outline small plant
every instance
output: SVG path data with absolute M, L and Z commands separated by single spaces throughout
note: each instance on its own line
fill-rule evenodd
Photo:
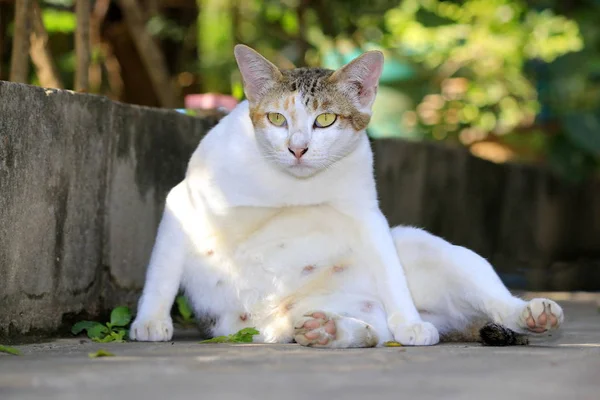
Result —
M 99 349 L 98 351 L 91 353 L 88 354 L 89 358 L 112 357 L 116 356 L 112 353 L 102 349 Z
M 105 343 L 108 342 L 116 342 L 123 343 L 128 334 L 128 330 L 127 327 L 131 320 L 131 314 L 128 307 L 120 306 L 112 310 L 109 323 L 104 324 L 93 321 L 81 321 L 73 325 L 71 331 L 75 336 L 83 331 L 86 331 L 88 337 L 95 342 Z
M 194 317 L 193 312 L 185 296 L 179 295 L 176 299 L 177 310 L 179 315 L 175 316 L 176 320 L 183 325 L 190 325 L 194 324 Z
M 21 355 L 20 351 L 14 348 L 8 346 L 0 345 L 0 353 L 5 353 L 18 356 L 19 355 Z
M 199 343 L 252 343 L 254 335 L 258 335 L 259 331 L 254 328 L 245 328 L 232 335 L 214 337 L 214 338 L 202 341 Z

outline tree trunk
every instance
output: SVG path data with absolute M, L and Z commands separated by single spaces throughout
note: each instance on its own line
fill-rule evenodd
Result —
M 77 26 L 75 40 L 76 58 L 77 62 L 76 66 L 75 85 L 75 91 L 85 92 L 89 91 L 89 71 L 91 55 L 90 46 L 90 25 L 91 3 L 89 0 L 77 0 L 75 5 Z
M 27 83 L 29 74 L 29 41 L 31 22 L 30 16 L 32 7 L 32 0 L 16 0 L 14 26 L 13 44 L 11 58 L 11 63 L 9 80 L 14 82 Z
M 7 38 L 7 26 L 10 20 L 8 14 L 8 5 L 0 2 L 0 80 L 4 79 L 5 70 L 4 65 L 4 53 L 5 45 Z
M 307 27 L 306 14 L 309 4 L 309 0 L 301 0 L 296 10 L 298 22 L 298 27 L 299 27 L 297 40 L 298 50 L 298 57 L 296 65 L 298 67 L 306 67 L 306 62 L 305 57 L 308 50 L 310 46 L 307 40 Z
M 154 41 L 150 34 L 146 31 L 144 14 L 140 8 L 136 0 L 119 0 L 118 2 L 125 18 L 127 25 L 143 63 L 149 75 L 154 90 L 157 95 L 162 107 L 174 108 L 180 105 L 178 89 L 171 82 L 164 57 L 160 49 Z
M 107 49 L 110 53 L 114 62 L 108 63 L 109 59 L 106 59 L 106 63 L 107 73 L 110 66 L 115 74 L 113 77 L 118 79 L 116 73 L 119 75 L 121 85 L 118 100 L 127 103 L 135 104 L 153 107 L 160 107 L 161 103 L 158 98 L 149 75 L 146 70 L 125 22 L 108 23 L 103 29 L 102 34 L 104 40 L 108 45 Z M 109 84 L 112 77 L 108 74 Z M 118 84 L 119 82 L 113 81 Z
M 55 63 L 50 50 L 48 42 L 48 35 L 44 26 L 40 7 L 37 1 L 33 1 L 33 9 L 31 14 L 32 20 L 33 31 L 31 35 L 31 41 L 30 54 L 32 61 L 35 66 L 40 83 L 43 87 L 58 88 L 64 88 L 59 71 Z

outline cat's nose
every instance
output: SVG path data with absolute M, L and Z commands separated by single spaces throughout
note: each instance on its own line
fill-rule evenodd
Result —
M 292 153 L 298 160 L 308 151 L 308 147 L 289 147 L 288 149 L 290 153 Z

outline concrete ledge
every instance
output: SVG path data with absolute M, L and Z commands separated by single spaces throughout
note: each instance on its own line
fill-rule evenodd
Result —
M 24 333 L 37 330 L 50 331 L 57 329 L 70 315 L 83 312 L 93 315 L 117 304 L 134 305 L 143 282 L 144 273 L 163 206 L 164 198 L 169 189 L 182 179 L 189 156 L 203 135 L 215 121 L 187 117 L 174 112 L 119 104 L 102 97 L 50 90 L 0 81 L 0 305 L 0 335 Z
M 183 178 L 188 159 L 201 138 L 217 120 L 208 118 L 192 118 L 175 112 L 114 103 L 104 98 L 4 82 L 0 82 L 0 336 L 52 331 L 87 314 L 93 317 L 116 305 L 136 305 L 167 191 Z M 600 290 L 600 182 L 594 180 L 575 187 L 562 183 L 542 169 L 515 165 L 497 165 L 474 158 L 463 149 L 423 143 L 382 140 L 374 143 L 382 207 L 393 224 L 403 223 L 421 226 L 458 244 L 466 245 L 490 259 L 510 287 L 527 290 Z
M 472 156 L 462 147 L 432 143 L 393 141 L 374 141 L 379 194 L 381 205 L 391 224 L 407 224 L 422 227 L 456 244 L 468 247 L 489 260 L 499 273 L 506 284 L 513 289 L 543 291 L 600 291 L 600 178 L 575 185 L 560 180 L 546 169 L 530 165 L 510 164 L 495 164 Z

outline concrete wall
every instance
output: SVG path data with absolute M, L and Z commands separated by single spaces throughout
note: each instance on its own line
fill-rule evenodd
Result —
M 112 102 L 102 97 L 75 94 L 65 91 L 53 91 L 0 81 L 0 335 L 41 330 L 53 330 L 79 313 L 94 315 L 121 302 L 134 305 L 139 292 L 166 194 L 183 176 L 188 158 L 202 136 L 216 122 L 187 117 L 174 112 L 130 106 Z
M 96 315 L 118 304 L 136 305 L 166 194 L 183 176 L 189 155 L 215 120 L 187 117 L 173 112 L 119 104 L 100 97 L 0 82 L 0 336 L 53 330 L 87 314 Z M 467 245 L 480 252 L 496 264 L 504 279 L 514 287 L 533 289 L 600 289 L 600 183 L 594 182 L 574 187 L 561 183 L 541 169 L 511 165 L 496 165 L 470 157 L 465 151 L 429 144 L 382 141 L 375 144 L 382 205 L 392 223 L 408 223 L 425 227 L 457 243 Z
M 433 143 L 413 143 L 397 141 L 374 142 L 376 167 L 381 205 L 391 224 L 408 224 L 422 227 L 454 243 L 469 247 L 489 260 L 509 287 L 516 289 L 539 290 L 600 290 L 600 180 L 593 180 L 577 185 L 562 182 L 545 169 L 532 166 L 513 164 L 495 164 L 473 157 L 463 147 L 450 147 Z

